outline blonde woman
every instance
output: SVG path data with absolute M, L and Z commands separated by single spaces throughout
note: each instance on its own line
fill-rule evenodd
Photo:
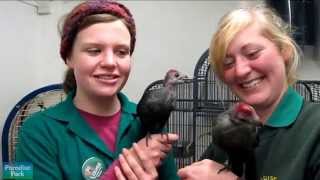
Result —
M 291 86 L 296 81 L 296 72 L 299 56 L 298 47 L 290 36 L 288 26 L 272 11 L 265 7 L 253 7 L 245 9 L 237 9 L 230 12 L 222 18 L 211 42 L 210 49 L 210 61 L 217 76 L 238 96 L 240 100 L 253 106 L 259 116 L 263 126 L 258 133 L 260 141 L 255 151 L 256 164 L 255 169 L 247 169 L 247 176 L 252 170 L 256 175 L 255 180 L 320 180 L 320 105 L 310 103 L 305 101 Z M 212 180 L 216 179 L 231 180 L 242 178 L 249 179 L 245 176 L 239 177 L 230 171 L 217 172 L 224 166 L 216 161 L 206 159 L 179 170 L 178 174 L 183 179 L 208 179 Z

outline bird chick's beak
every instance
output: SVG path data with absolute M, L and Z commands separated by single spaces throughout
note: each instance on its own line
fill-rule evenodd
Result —
M 178 79 L 178 82 L 182 83 L 190 79 L 189 78 L 187 75 L 183 74 L 181 74 Z
M 183 74 L 182 77 L 184 79 L 189 79 L 189 77 L 187 75 Z

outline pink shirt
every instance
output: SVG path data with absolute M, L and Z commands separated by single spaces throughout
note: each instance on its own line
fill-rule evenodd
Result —
M 116 141 L 121 114 L 121 110 L 114 114 L 115 115 L 107 116 L 100 116 L 78 109 L 80 113 L 82 116 L 90 126 L 96 132 L 106 145 L 112 152 L 114 152 L 116 147 Z M 114 172 L 114 168 L 115 166 L 119 166 L 119 161 L 115 160 L 104 173 L 100 178 L 100 180 L 116 180 L 116 177 Z
M 95 130 L 95 131 L 111 151 L 113 152 L 115 151 L 116 141 L 118 130 L 119 123 L 120 121 L 121 111 L 119 111 L 113 115 L 109 116 L 100 116 L 86 112 L 82 110 L 79 110 L 81 115 L 82 115 L 91 128 Z

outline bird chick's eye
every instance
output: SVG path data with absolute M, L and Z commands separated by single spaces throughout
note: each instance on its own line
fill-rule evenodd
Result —
M 174 77 L 175 75 L 175 77 L 179 77 L 179 73 L 175 73 Z

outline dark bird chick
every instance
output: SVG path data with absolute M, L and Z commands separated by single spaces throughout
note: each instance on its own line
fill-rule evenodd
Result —
M 228 165 L 224 168 L 219 171 L 219 172 L 225 169 L 230 169 L 239 176 L 242 176 L 244 170 L 251 168 L 250 174 L 246 172 L 246 176 L 250 176 L 246 179 L 255 179 L 255 170 L 251 169 L 255 167 L 254 160 L 254 149 L 258 143 L 257 133 L 258 127 L 262 126 L 258 116 L 255 111 L 254 108 L 247 104 L 243 103 L 237 103 L 226 111 L 220 114 L 215 121 L 215 123 L 212 132 L 213 143 L 215 144 L 227 153 L 228 157 Z
M 146 142 L 151 137 L 150 135 L 154 133 L 160 133 L 170 117 L 170 113 L 175 109 L 175 102 L 176 98 L 175 95 L 174 88 L 176 84 L 184 82 L 185 79 L 187 79 L 187 76 L 182 74 L 176 70 L 172 69 L 167 72 L 163 81 L 163 86 L 157 89 L 151 89 L 153 90 L 146 89 L 141 99 L 138 103 L 137 108 L 137 115 L 141 121 L 142 125 L 147 131 L 147 138 Z

